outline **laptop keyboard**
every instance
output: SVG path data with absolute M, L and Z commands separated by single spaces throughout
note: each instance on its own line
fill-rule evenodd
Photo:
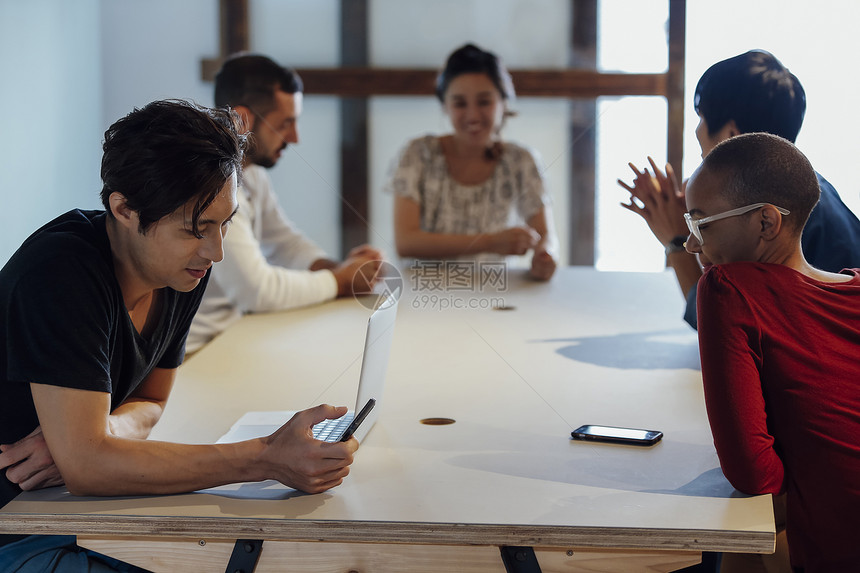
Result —
M 312 427 L 312 431 L 314 438 L 322 441 L 331 442 L 336 442 L 354 418 L 354 412 L 351 411 L 340 418 L 326 420 Z

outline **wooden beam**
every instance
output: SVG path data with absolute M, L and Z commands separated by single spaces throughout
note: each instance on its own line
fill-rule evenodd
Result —
M 249 19 L 248 0 L 220 0 L 219 16 L 220 35 L 219 40 L 219 58 L 208 58 L 201 61 L 201 77 L 206 81 L 213 81 L 216 74 L 225 58 L 231 54 L 249 49 Z
M 511 71 L 517 94 L 521 97 L 594 98 L 600 96 L 623 96 L 634 95 L 667 96 L 667 74 L 602 73 L 594 70 L 570 69 L 531 69 Z M 427 69 L 344 67 L 340 68 L 302 68 L 296 69 L 303 81 L 306 94 L 352 97 L 367 97 L 383 95 L 412 96 L 433 96 L 437 70 Z M 212 81 L 216 67 L 206 79 Z
M 597 95 L 606 95 L 605 85 L 598 92 L 587 95 L 572 91 L 571 97 L 588 99 L 577 99 L 571 102 L 569 137 L 571 151 L 568 202 L 568 265 L 594 265 L 595 259 L 596 136 L 595 129 L 597 120 L 596 99 Z M 597 0 L 571 0 L 572 29 L 570 59 L 570 65 L 578 69 L 567 72 L 571 76 L 604 80 L 609 76 L 596 72 L 597 36 Z M 620 88 L 629 76 L 614 74 L 613 78 Z M 618 90 L 612 95 L 621 95 Z M 625 85 L 629 92 L 630 85 Z M 639 91 L 639 85 L 634 90 Z
M 666 74 L 645 74 L 601 73 L 594 70 L 576 69 L 531 69 L 511 71 L 518 97 L 594 98 L 600 96 L 647 95 L 665 96 L 667 92 Z M 303 79 L 306 94 L 333 95 L 353 97 L 366 97 L 382 95 L 398 95 L 433 96 L 437 70 L 422 69 L 344 67 L 340 68 L 302 68 L 297 70 Z
M 344 90 L 337 94 L 342 96 L 340 102 L 341 150 L 341 256 L 345 257 L 351 249 L 368 241 L 369 227 L 369 185 L 368 96 L 373 93 L 354 93 Z M 353 67 L 368 65 L 368 11 L 367 0 L 341 0 L 341 22 L 340 26 L 341 42 L 341 69 L 331 71 L 341 77 Z M 305 93 L 325 93 L 312 91 L 316 78 L 306 70 L 299 72 L 305 85 Z
M 666 86 L 666 95 L 668 106 L 667 145 L 667 159 L 674 169 L 677 177 L 682 181 L 684 128 L 684 102 L 685 96 L 684 83 L 686 12 L 686 0 L 669 0 L 669 61 Z
M 222 52 L 224 56 L 249 49 L 249 15 L 248 0 L 220 0 L 220 14 L 221 30 L 220 37 Z

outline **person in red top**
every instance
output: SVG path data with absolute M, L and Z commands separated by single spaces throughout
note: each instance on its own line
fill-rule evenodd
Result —
M 800 240 L 803 227 L 820 194 L 815 172 L 806 157 L 788 141 L 772 135 L 757 133 L 736 136 L 715 147 L 690 179 L 687 188 L 688 251 L 698 255 L 706 271 L 698 287 L 699 340 L 707 412 L 723 472 L 735 488 L 747 494 L 786 494 L 786 526 L 792 569 L 804 573 L 860 571 L 860 529 L 856 523 L 860 510 L 860 269 L 832 273 L 813 268 L 802 255 Z

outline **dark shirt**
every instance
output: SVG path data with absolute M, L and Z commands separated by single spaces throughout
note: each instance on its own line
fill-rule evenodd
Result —
M 208 273 L 195 289 L 185 294 L 165 287 L 159 293 L 161 311 L 151 335 L 144 339 L 131 322 L 114 270 L 104 211 L 73 210 L 59 217 L 31 235 L 0 271 L 0 432 L 0 443 L 12 443 L 28 435 L 39 425 L 29 386 L 34 383 L 111 393 L 111 410 L 119 406 L 156 367 L 167 369 L 179 367 L 184 357 L 185 338 L 209 277 Z M 21 491 L 0 472 L 0 508 Z

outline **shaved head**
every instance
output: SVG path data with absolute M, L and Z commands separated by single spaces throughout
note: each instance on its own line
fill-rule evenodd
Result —
M 720 182 L 715 186 L 731 206 L 736 207 L 757 203 L 767 203 L 787 209 L 793 214 L 785 223 L 799 234 L 820 197 L 820 189 L 815 172 L 807 158 L 790 142 L 780 137 L 763 133 L 751 133 L 733 137 L 717 145 L 705 158 L 699 170 L 701 174 Z

